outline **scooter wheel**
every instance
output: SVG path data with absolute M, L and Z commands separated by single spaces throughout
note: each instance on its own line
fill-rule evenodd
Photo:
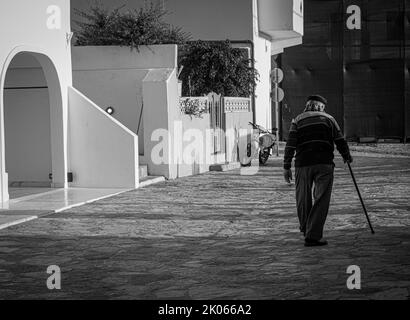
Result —
M 269 158 L 270 154 L 270 152 L 268 151 L 261 151 L 259 154 L 259 164 L 262 165 L 266 165 L 267 162 Z

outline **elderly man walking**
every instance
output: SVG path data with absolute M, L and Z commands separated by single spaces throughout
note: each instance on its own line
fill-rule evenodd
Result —
M 323 240 L 323 231 L 329 209 L 334 177 L 334 144 L 345 161 L 350 163 L 353 161 L 346 141 L 341 132 L 339 125 L 333 117 L 325 112 L 327 101 L 324 97 L 318 95 L 308 96 L 305 111 L 292 121 L 284 157 L 284 175 L 286 183 L 291 183 L 292 178 L 292 160 L 295 155 L 296 179 L 296 199 L 298 216 L 300 224 L 300 231 L 305 235 L 305 246 L 311 247 L 328 245 L 327 241 Z M 312 198 L 312 187 L 313 189 L 313 201 Z

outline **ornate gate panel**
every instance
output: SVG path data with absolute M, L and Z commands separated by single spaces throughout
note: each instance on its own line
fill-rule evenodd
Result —
M 212 133 L 213 143 L 213 147 L 212 149 L 214 154 L 220 154 L 225 152 L 225 116 L 222 96 L 215 93 L 216 92 L 211 92 L 208 96 L 210 117 Z

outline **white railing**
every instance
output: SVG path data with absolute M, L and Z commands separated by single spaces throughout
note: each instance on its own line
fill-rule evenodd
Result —
M 251 112 L 251 100 L 250 98 L 232 97 L 224 97 L 223 100 L 224 107 L 224 111 L 225 113 L 244 112 Z
M 207 96 L 202 96 L 204 97 L 180 97 L 179 104 L 180 108 L 183 113 L 191 114 L 190 110 L 188 110 L 189 106 L 195 105 L 196 108 L 202 112 L 199 113 L 209 113 L 209 100 Z
M 223 97 L 222 102 L 223 100 L 223 107 L 224 113 L 247 112 L 252 112 L 251 103 L 251 98 L 235 97 Z M 203 113 L 209 113 L 210 111 L 209 96 L 204 96 L 202 97 L 181 97 L 179 103 L 182 112 L 184 112 L 189 104 L 195 104 L 198 109 L 203 110 Z

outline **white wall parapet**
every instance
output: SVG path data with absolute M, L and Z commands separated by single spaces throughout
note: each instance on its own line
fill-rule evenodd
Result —
M 74 182 L 70 185 L 73 187 L 92 188 L 128 188 L 133 189 L 138 187 L 138 136 L 131 131 L 119 122 L 110 116 L 80 92 L 72 87 L 68 87 L 69 104 L 69 170 L 73 172 Z
M 242 112 L 251 112 L 251 100 L 250 98 L 232 97 L 224 97 L 223 99 L 224 103 L 224 107 L 225 113 Z
M 242 112 L 251 112 L 251 98 L 239 97 L 223 97 L 224 113 Z M 192 101 L 197 103 L 197 107 L 203 110 L 206 109 L 203 113 L 210 113 L 209 106 L 209 98 L 206 96 L 202 97 L 180 97 L 180 107 L 182 112 L 184 113 L 184 108 L 186 108 L 187 102 L 192 102 Z
M 179 101 L 180 108 L 183 113 L 186 114 L 190 115 L 192 110 L 187 110 L 190 106 L 188 105 L 193 104 L 194 104 L 197 109 L 198 107 L 200 114 L 207 113 L 209 113 L 209 108 L 208 101 L 209 103 L 208 97 L 204 96 L 205 97 L 181 97 Z
M 149 71 L 143 81 L 143 91 L 144 109 L 143 113 L 144 123 L 144 156 L 142 160 L 148 167 L 149 174 L 155 176 L 163 176 L 167 179 L 174 179 L 178 177 L 177 169 L 177 161 L 175 161 L 179 156 L 178 151 L 172 150 L 172 139 L 175 139 L 174 130 L 174 126 L 181 118 L 181 112 L 179 108 L 179 102 L 177 72 L 177 68 L 164 68 L 162 69 L 153 69 Z M 156 156 L 155 150 L 157 150 L 158 144 L 163 145 L 163 158 L 160 164 L 155 158 Z

